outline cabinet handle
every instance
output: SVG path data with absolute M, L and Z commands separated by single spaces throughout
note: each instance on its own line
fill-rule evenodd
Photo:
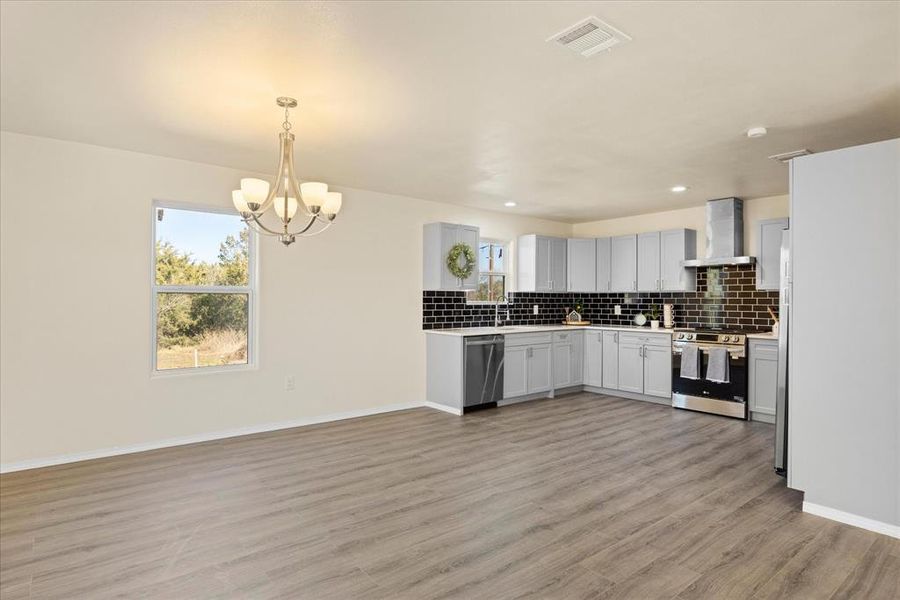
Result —
M 637 287 L 636 282 L 636 280 L 633 280 L 633 284 L 632 289 L 634 291 L 636 291 Z
M 656 285 L 658 291 L 660 288 L 660 280 L 658 279 L 656 281 Z
M 607 284 L 607 290 L 609 291 L 611 288 L 611 282 L 608 281 Z
M 660 289 L 665 289 L 665 281 L 666 280 L 662 279 Z
M 618 343 L 618 332 L 614 332 L 614 342 L 617 343 Z

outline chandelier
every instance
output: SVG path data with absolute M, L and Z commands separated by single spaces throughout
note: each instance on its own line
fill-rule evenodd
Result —
M 320 233 L 329 227 L 341 209 L 343 195 L 338 192 L 329 192 L 327 184 L 318 182 L 299 182 L 294 173 L 293 158 L 293 144 L 295 137 L 290 131 L 289 109 L 296 107 L 298 103 L 296 99 L 288 97 L 277 97 L 276 104 L 284 109 L 283 131 L 279 134 L 280 156 L 273 184 L 261 179 L 251 178 L 241 178 L 241 189 L 232 191 L 232 202 L 246 224 L 259 233 L 277 237 L 286 247 L 294 242 L 297 236 L 311 236 Z M 270 219 L 271 226 L 263 224 L 263 217 L 271 207 L 277 219 Z

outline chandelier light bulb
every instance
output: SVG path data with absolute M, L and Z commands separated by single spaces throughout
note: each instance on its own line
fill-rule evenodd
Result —
M 329 216 L 338 214 L 342 205 L 342 194 L 338 192 L 326 192 L 325 201 L 322 207 L 322 212 Z
M 325 201 L 328 190 L 327 184 L 318 182 L 305 182 L 300 185 L 301 194 L 304 204 L 308 207 L 311 212 L 315 213 L 321 208 Z
M 248 205 L 254 204 L 259 205 L 263 204 L 267 198 L 269 191 L 269 183 L 261 179 L 251 178 L 243 178 L 241 181 L 241 191 L 244 199 Z
M 284 197 L 276 197 L 273 204 L 276 213 L 280 219 L 285 220 L 285 201 Z M 296 213 L 298 209 L 298 203 L 295 197 L 287 197 L 287 220 L 290 221 Z
M 232 200 L 235 207 L 238 212 L 244 214 L 251 212 L 247 203 L 244 198 L 241 190 L 232 190 Z

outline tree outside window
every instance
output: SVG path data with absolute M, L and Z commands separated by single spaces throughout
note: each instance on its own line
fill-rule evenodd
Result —
M 467 292 L 467 302 L 494 302 L 506 296 L 507 267 L 508 263 L 507 256 L 507 244 L 501 241 L 482 239 L 479 244 L 478 252 L 479 274 L 479 282 L 476 290 Z

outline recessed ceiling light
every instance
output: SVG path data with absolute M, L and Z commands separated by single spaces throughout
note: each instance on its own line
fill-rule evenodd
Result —
M 746 134 L 748 138 L 757 138 L 765 136 L 767 133 L 767 129 L 764 127 L 758 126 L 760 127 L 753 127 L 747 130 Z
M 676 185 L 671 188 L 671 191 L 676 193 L 680 193 L 685 191 L 689 188 L 688 187 L 683 185 Z
M 518 204 L 517 203 L 512 201 L 507 201 L 509 202 L 505 202 L 504 205 L 506 207 L 514 207 Z

